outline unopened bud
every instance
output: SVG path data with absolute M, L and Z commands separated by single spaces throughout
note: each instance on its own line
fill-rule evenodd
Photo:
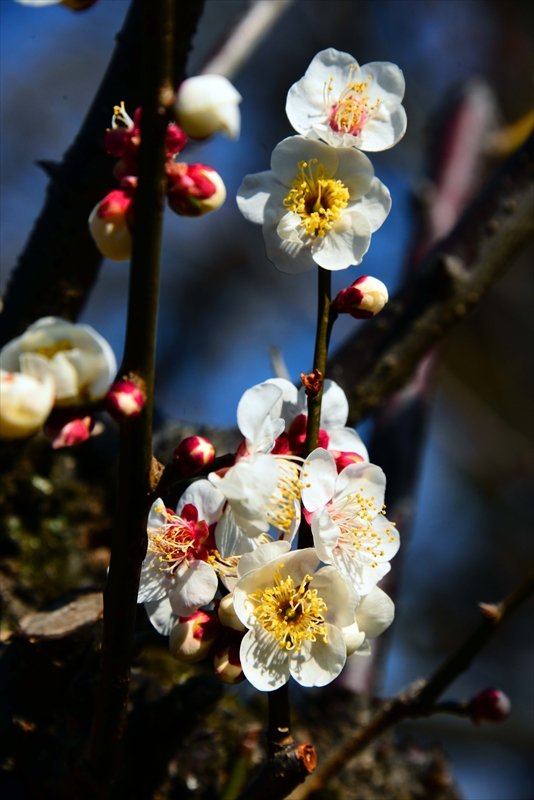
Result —
M 495 722 L 501 722 L 509 716 L 511 709 L 511 704 L 510 700 L 506 694 L 497 688 L 488 688 L 475 696 L 470 702 L 469 709 L 472 720 L 477 724 L 483 720 Z
M 183 663 L 195 663 L 206 657 L 220 631 L 220 626 L 217 611 L 199 611 L 189 617 L 180 617 L 172 629 L 170 634 L 169 645 L 172 656 L 177 660 Z
M 112 260 L 128 260 L 131 256 L 132 238 L 131 231 L 133 208 L 133 191 L 130 187 L 112 191 L 94 207 L 89 217 L 88 223 L 90 232 L 100 252 L 106 257 Z
M 331 451 L 334 457 L 337 470 L 338 474 L 346 467 L 352 464 L 356 463 L 360 463 L 364 461 L 363 457 L 358 454 L 353 452 L 349 452 Z
M 80 444 L 86 441 L 90 438 L 93 425 L 93 420 L 89 415 L 81 419 L 73 419 L 60 426 L 53 425 L 45 426 L 44 433 L 51 441 L 53 449 L 59 449 Z
M 365 632 L 360 631 L 357 621 L 353 624 L 342 629 L 342 633 L 345 643 L 347 651 L 347 658 L 359 650 L 365 639 Z
M 379 313 L 388 301 L 388 294 L 386 286 L 378 279 L 368 276 L 361 276 L 349 287 L 340 291 L 332 304 L 337 313 L 347 313 L 357 319 L 369 318 Z
M 168 180 L 167 196 L 170 208 L 179 215 L 195 217 L 201 216 L 217 209 L 222 205 L 226 198 L 226 189 L 221 177 L 216 171 L 203 164 L 194 164 L 190 165 L 173 161 L 168 161 L 165 167 Z
M 37 432 L 49 415 L 54 404 L 56 390 L 53 377 L 46 375 L 41 379 L 18 372 L 8 372 L 0 369 L 0 439 L 15 439 L 27 437 Z
M 216 676 L 223 682 L 232 685 L 242 682 L 245 678 L 241 665 L 239 656 L 240 644 L 232 644 L 224 647 L 217 651 L 214 657 L 214 668 Z
M 237 631 L 244 632 L 246 629 L 237 616 L 234 607 L 234 601 L 233 594 L 229 593 L 222 598 L 219 605 L 218 612 L 220 621 L 223 626 Z
M 221 75 L 201 75 L 184 80 L 178 88 L 176 103 L 176 115 L 178 123 L 188 136 L 198 139 L 204 139 L 219 131 L 234 140 L 239 139 L 240 127 L 240 114 L 238 106 L 243 98 L 227 78 Z
M 145 398 L 141 390 L 134 381 L 128 380 L 123 380 L 115 383 L 111 386 L 105 398 L 105 405 L 106 409 L 115 420 L 119 422 L 127 418 L 139 416 L 143 407 L 145 402 Z
M 287 434 L 289 444 L 290 452 L 295 455 L 306 457 L 305 446 L 307 430 L 307 415 L 303 414 L 299 414 L 293 420 Z M 329 437 L 326 430 L 320 429 L 318 435 L 318 447 L 328 449 L 329 441 Z
M 215 457 L 215 449 L 211 442 L 203 437 L 195 436 L 191 436 L 183 440 L 174 452 L 174 466 L 178 471 L 187 476 L 193 476 L 205 468 L 211 465 Z

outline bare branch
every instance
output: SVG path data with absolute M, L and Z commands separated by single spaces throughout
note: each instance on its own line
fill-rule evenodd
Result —
M 305 800 L 312 797 L 355 756 L 362 751 L 386 730 L 405 719 L 423 717 L 444 710 L 434 703 L 443 692 L 461 673 L 467 669 L 473 659 L 482 649 L 498 627 L 514 610 L 534 592 L 534 573 L 496 607 L 496 613 L 485 614 L 482 622 L 452 655 L 444 662 L 427 682 L 416 686 L 407 692 L 388 702 L 384 706 L 367 725 L 359 730 L 354 736 L 331 755 L 320 767 L 306 784 L 295 791 L 291 800 Z
M 451 233 L 436 245 L 379 316 L 371 320 L 334 355 L 328 373 L 346 390 L 350 406 L 349 422 L 354 423 L 383 400 L 390 392 L 404 385 L 411 376 L 419 360 L 476 306 L 484 293 L 534 233 L 534 180 L 533 176 L 534 135 L 525 145 L 504 165 L 470 206 Z

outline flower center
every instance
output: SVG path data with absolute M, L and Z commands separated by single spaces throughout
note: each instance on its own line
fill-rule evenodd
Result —
M 353 74 L 359 67 L 354 63 L 350 67 L 347 85 L 335 102 L 331 96 L 333 89 L 333 76 L 329 82 L 325 82 L 324 101 L 330 127 L 334 132 L 347 133 L 355 136 L 359 136 L 366 122 L 373 116 L 380 106 L 380 98 L 377 98 L 374 105 L 370 105 L 369 97 L 366 93 L 372 76 L 368 75 L 368 81 L 357 82 L 353 81 Z
M 314 157 L 309 163 L 305 161 L 298 162 L 299 171 L 292 183 L 292 187 L 283 202 L 284 207 L 298 214 L 308 235 L 324 237 L 327 231 L 331 229 L 334 221 L 340 219 L 342 210 L 347 207 L 350 196 L 348 189 L 340 180 L 326 179 L 324 167 Z
M 278 481 L 275 489 L 268 502 L 265 514 L 267 520 L 271 525 L 284 533 L 289 534 L 293 522 L 296 516 L 298 504 L 300 497 L 300 479 L 301 465 L 286 458 L 276 457 L 279 475 Z
M 330 503 L 327 507 L 333 521 L 337 523 L 341 532 L 338 542 L 339 546 L 347 550 L 352 558 L 363 556 L 372 560 L 371 567 L 377 567 L 376 559 L 384 557 L 383 543 L 385 538 L 391 543 L 396 539 L 392 534 L 392 530 L 395 526 L 393 522 L 383 531 L 377 532 L 373 526 L 373 521 L 380 515 L 385 515 L 385 504 L 380 510 L 374 503 L 375 497 L 368 498 L 363 495 L 363 488 L 354 495 L 348 495 L 336 505 Z
M 323 600 L 317 596 L 317 590 L 309 588 L 314 577 L 306 575 L 299 586 L 295 586 L 293 579 L 290 575 L 284 581 L 278 571 L 274 576 L 275 586 L 264 589 L 258 589 L 249 598 L 258 603 L 254 613 L 260 625 L 266 630 L 273 633 L 280 649 L 300 651 L 303 642 L 307 640 L 315 642 L 318 635 L 327 643 L 327 629 L 324 618 L 327 607 Z M 279 564 L 278 569 L 282 568 L 284 564 Z
M 61 340 L 51 345 L 44 346 L 37 348 L 35 352 L 40 355 L 50 360 L 59 352 L 64 352 L 73 350 L 73 345 L 70 341 L 66 340 Z
M 148 551 L 159 554 L 159 570 L 168 573 L 170 577 L 185 559 L 197 559 L 209 562 L 214 560 L 205 546 L 205 543 L 209 536 L 209 529 L 204 521 L 196 522 L 184 519 L 163 508 L 159 508 L 155 510 L 165 513 L 167 521 L 159 529 L 148 529 Z

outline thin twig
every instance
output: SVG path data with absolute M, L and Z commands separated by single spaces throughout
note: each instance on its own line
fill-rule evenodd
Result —
M 413 689 L 386 703 L 371 721 L 329 757 L 324 762 L 305 785 L 297 789 L 292 796 L 292 800 L 305 800 L 314 796 L 317 791 L 325 786 L 333 776 L 343 769 L 354 756 L 361 752 L 386 730 L 405 719 L 422 717 L 444 710 L 434 703 L 443 692 L 462 672 L 466 670 L 475 656 L 479 653 L 501 623 L 524 601 L 534 592 L 534 573 L 499 604 L 495 608 L 495 613 L 485 615 L 483 621 L 452 655 L 444 662 L 426 683 Z
M 354 423 L 383 400 L 390 392 L 403 386 L 413 373 L 419 360 L 476 306 L 483 295 L 513 258 L 534 234 L 534 175 L 534 135 L 498 172 L 463 215 L 453 231 L 436 245 L 380 315 L 372 319 L 332 357 L 328 373 L 346 390 L 350 405 L 349 422 Z
M 120 760 L 126 725 L 126 712 L 140 570 L 146 550 L 146 525 L 150 502 L 152 457 L 152 420 L 155 342 L 161 231 L 165 188 L 163 168 L 167 127 L 173 102 L 172 65 L 174 27 L 174 0 L 145 0 L 141 3 L 143 39 L 143 70 L 141 140 L 139 159 L 139 183 L 136 195 L 136 218 L 131 265 L 126 342 L 122 371 L 143 386 L 147 399 L 141 416 L 122 425 L 117 513 L 108 581 L 104 596 L 104 625 L 101 666 L 89 753 L 89 765 L 104 796 L 109 792 L 109 785 L 116 776 Z
M 236 26 L 219 46 L 217 50 L 204 66 L 200 74 L 220 74 L 230 79 L 240 70 L 261 42 L 268 34 L 294 0 L 255 0 Z

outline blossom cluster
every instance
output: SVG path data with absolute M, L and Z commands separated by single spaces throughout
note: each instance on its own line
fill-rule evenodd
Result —
M 237 420 L 243 439 L 230 464 L 212 471 L 214 451 L 202 437 L 190 437 L 177 447 L 179 470 L 188 451 L 202 456 L 187 463 L 190 476 L 196 470 L 208 475 L 191 483 L 173 512 L 159 498 L 152 506 L 148 523 L 148 552 L 143 564 L 138 601 L 144 603 L 149 617 L 159 632 L 171 636 L 171 653 L 184 662 L 212 656 L 217 674 L 229 683 L 246 678 L 256 687 L 269 692 L 293 677 L 304 686 L 323 686 L 340 673 L 348 656 L 370 654 L 369 642 L 391 624 L 394 612 L 393 602 L 376 584 L 390 570 L 390 561 L 400 545 L 396 527 L 386 519 L 384 506 L 385 476 L 380 468 L 369 463 L 367 449 L 357 433 L 346 425 L 349 405 L 343 391 L 334 381 L 325 381 L 319 440 L 321 445 L 306 457 L 303 434 L 307 424 L 307 395 L 285 379 L 274 378 L 246 390 L 237 407 Z M 311 525 L 314 547 L 295 550 L 302 516 Z M 227 654 L 234 648 L 222 671 L 219 662 L 221 651 Z M 220 588 L 229 593 L 217 600 Z
M 170 123 L 167 128 L 165 154 L 166 197 L 171 210 L 182 216 L 198 217 L 218 209 L 226 199 L 226 190 L 223 180 L 215 170 L 202 163 L 189 164 L 176 159 L 186 145 L 188 138 L 205 139 L 218 130 L 233 139 L 238 138 L 240 126 L 239 107 L 241 96 L 227 79 L 219 75 L 204 75 L 185 80 L 178 88 L 176 104 L 177 123 Z M 131 258 L 132 238 L 135 221 L 135 197 L 138 181 L 138 158 L 141 139 L 141 108 L 137 109 L 131 119 L 122 103 L 114 107 L 111 126 L 104 137 L 104 146 L 109 154 L 119 159 L 112 172 L 119 183 L 119 188 L 112 190 L 93 208 L 88 221 L 90 232 L 100 252 L 112 260 L 125 260 Z

